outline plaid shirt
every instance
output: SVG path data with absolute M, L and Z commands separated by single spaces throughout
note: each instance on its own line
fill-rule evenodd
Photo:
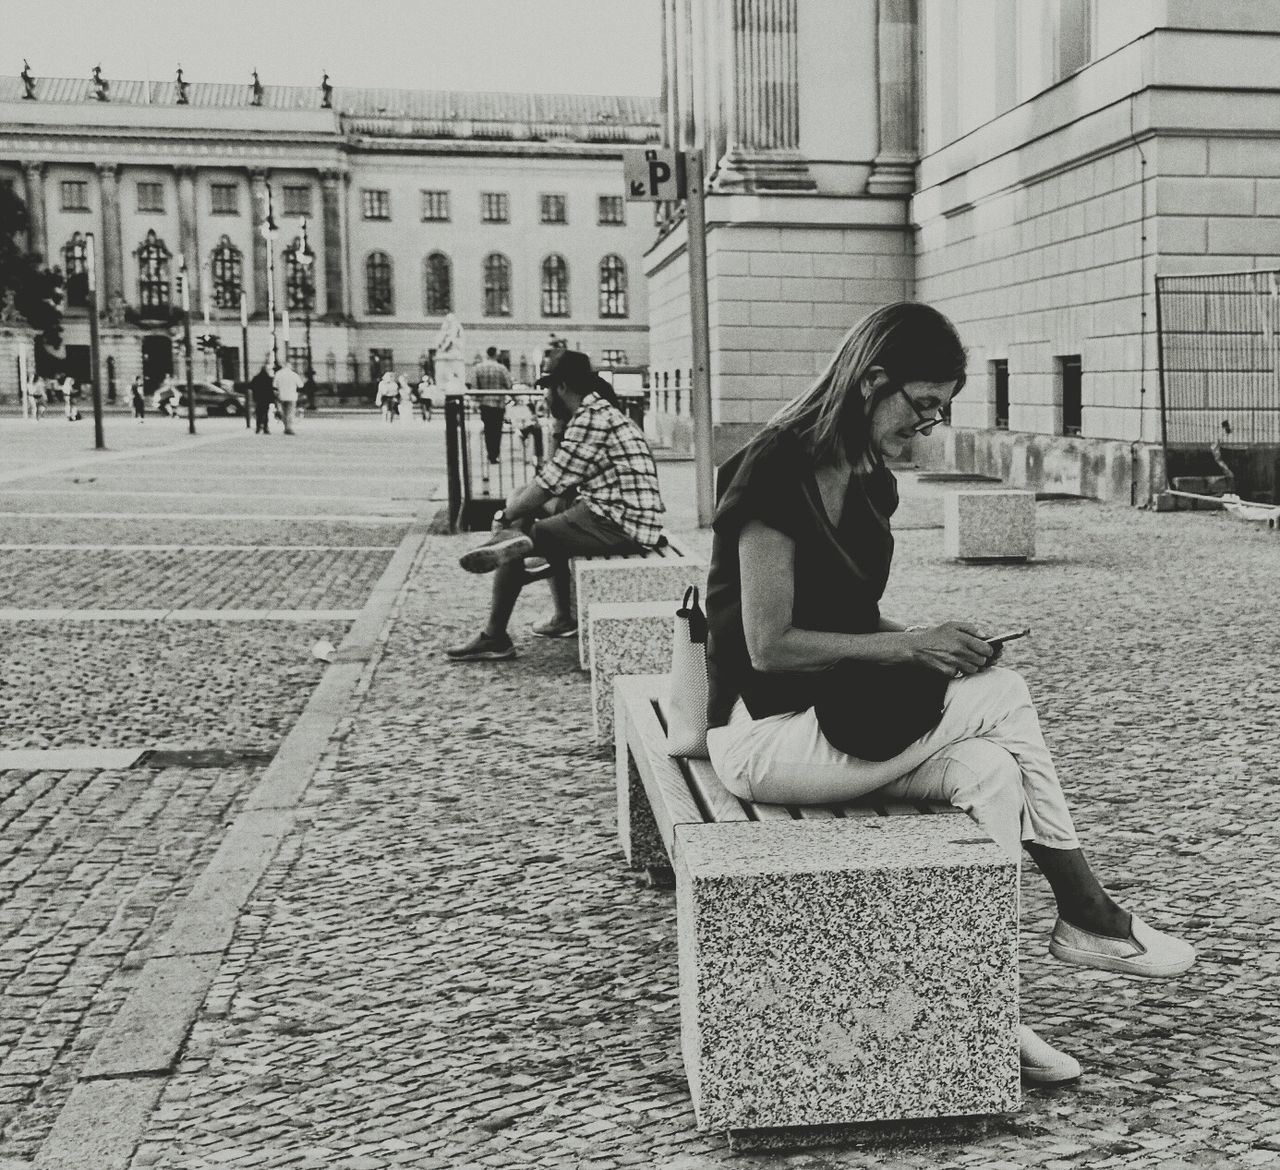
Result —
M 656 466 L 646 440 L 634 423 L 599 394 L 588 394 L 567 425 L 562 440 L 553 457 L 537 472 L 534 482 L 555 496 L 576 487 L 581 501 L 597 514 L 615 522 L 635 541 L 645 547 L 656 547 L 661 533 L 661 515 L 665 510 L 659 494 Z
M 493 359 L 486 358 L 473 367 L 472 378 L 477 390 L 511 390 L 512 380 L 505 366 Z M 502 395 L 484 395 L 477 398 L 479 404 L 485 406 L 501 406 L 506 403 Z

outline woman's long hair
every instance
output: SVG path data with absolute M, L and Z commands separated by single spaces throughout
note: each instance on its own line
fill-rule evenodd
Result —
M 828 365 L 811 388 L 783 408 L 767 422 L 765 430 L 794 430 L 818 465 L 836 461 L 841 454 L 854 464 L 866 453 L 869 439 L 868 412 L 858 388 L 871 367 L 880 366 L 890 380 L 873 395 L 873 406 L 907 382 L 922 381 L 937 383 L 955 381 L 957 394 L 966 380 L 966 351 L 954 326 L 945 315 L 928 305 L 915 302 L 897 302 L 877 308 L 855 324 L 845 336 Z

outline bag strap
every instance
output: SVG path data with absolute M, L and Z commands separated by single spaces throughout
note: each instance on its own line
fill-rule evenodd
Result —
M 699 603 L 699 590 L 697 585 L 690 585 L 686 589 L 682 603 L 676 614 L 677 618 L 683 618 L 688 622 L 690 641 L 697 644 L 705 644 L 708 639 L 708 624 L 707 619 Z

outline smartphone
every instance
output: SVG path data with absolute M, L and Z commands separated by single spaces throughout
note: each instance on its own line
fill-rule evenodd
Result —
M 1021 638 L 1030 635 L 1031 631 L 1029 627 L 1018 630 L 1005 632 L 994 636 L 986 637 L 982 639 L 994 648 L 998 647 L 1009 641 Z

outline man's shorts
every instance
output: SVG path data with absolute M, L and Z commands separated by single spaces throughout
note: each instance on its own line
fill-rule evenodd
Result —
M 592 512 L 585 503 L 578 501 L 549 517 L 535 521 L 531 530 L 535 554 L 558 559 L 622 554 L 640 551 L 642 547 L 612 520 Z

